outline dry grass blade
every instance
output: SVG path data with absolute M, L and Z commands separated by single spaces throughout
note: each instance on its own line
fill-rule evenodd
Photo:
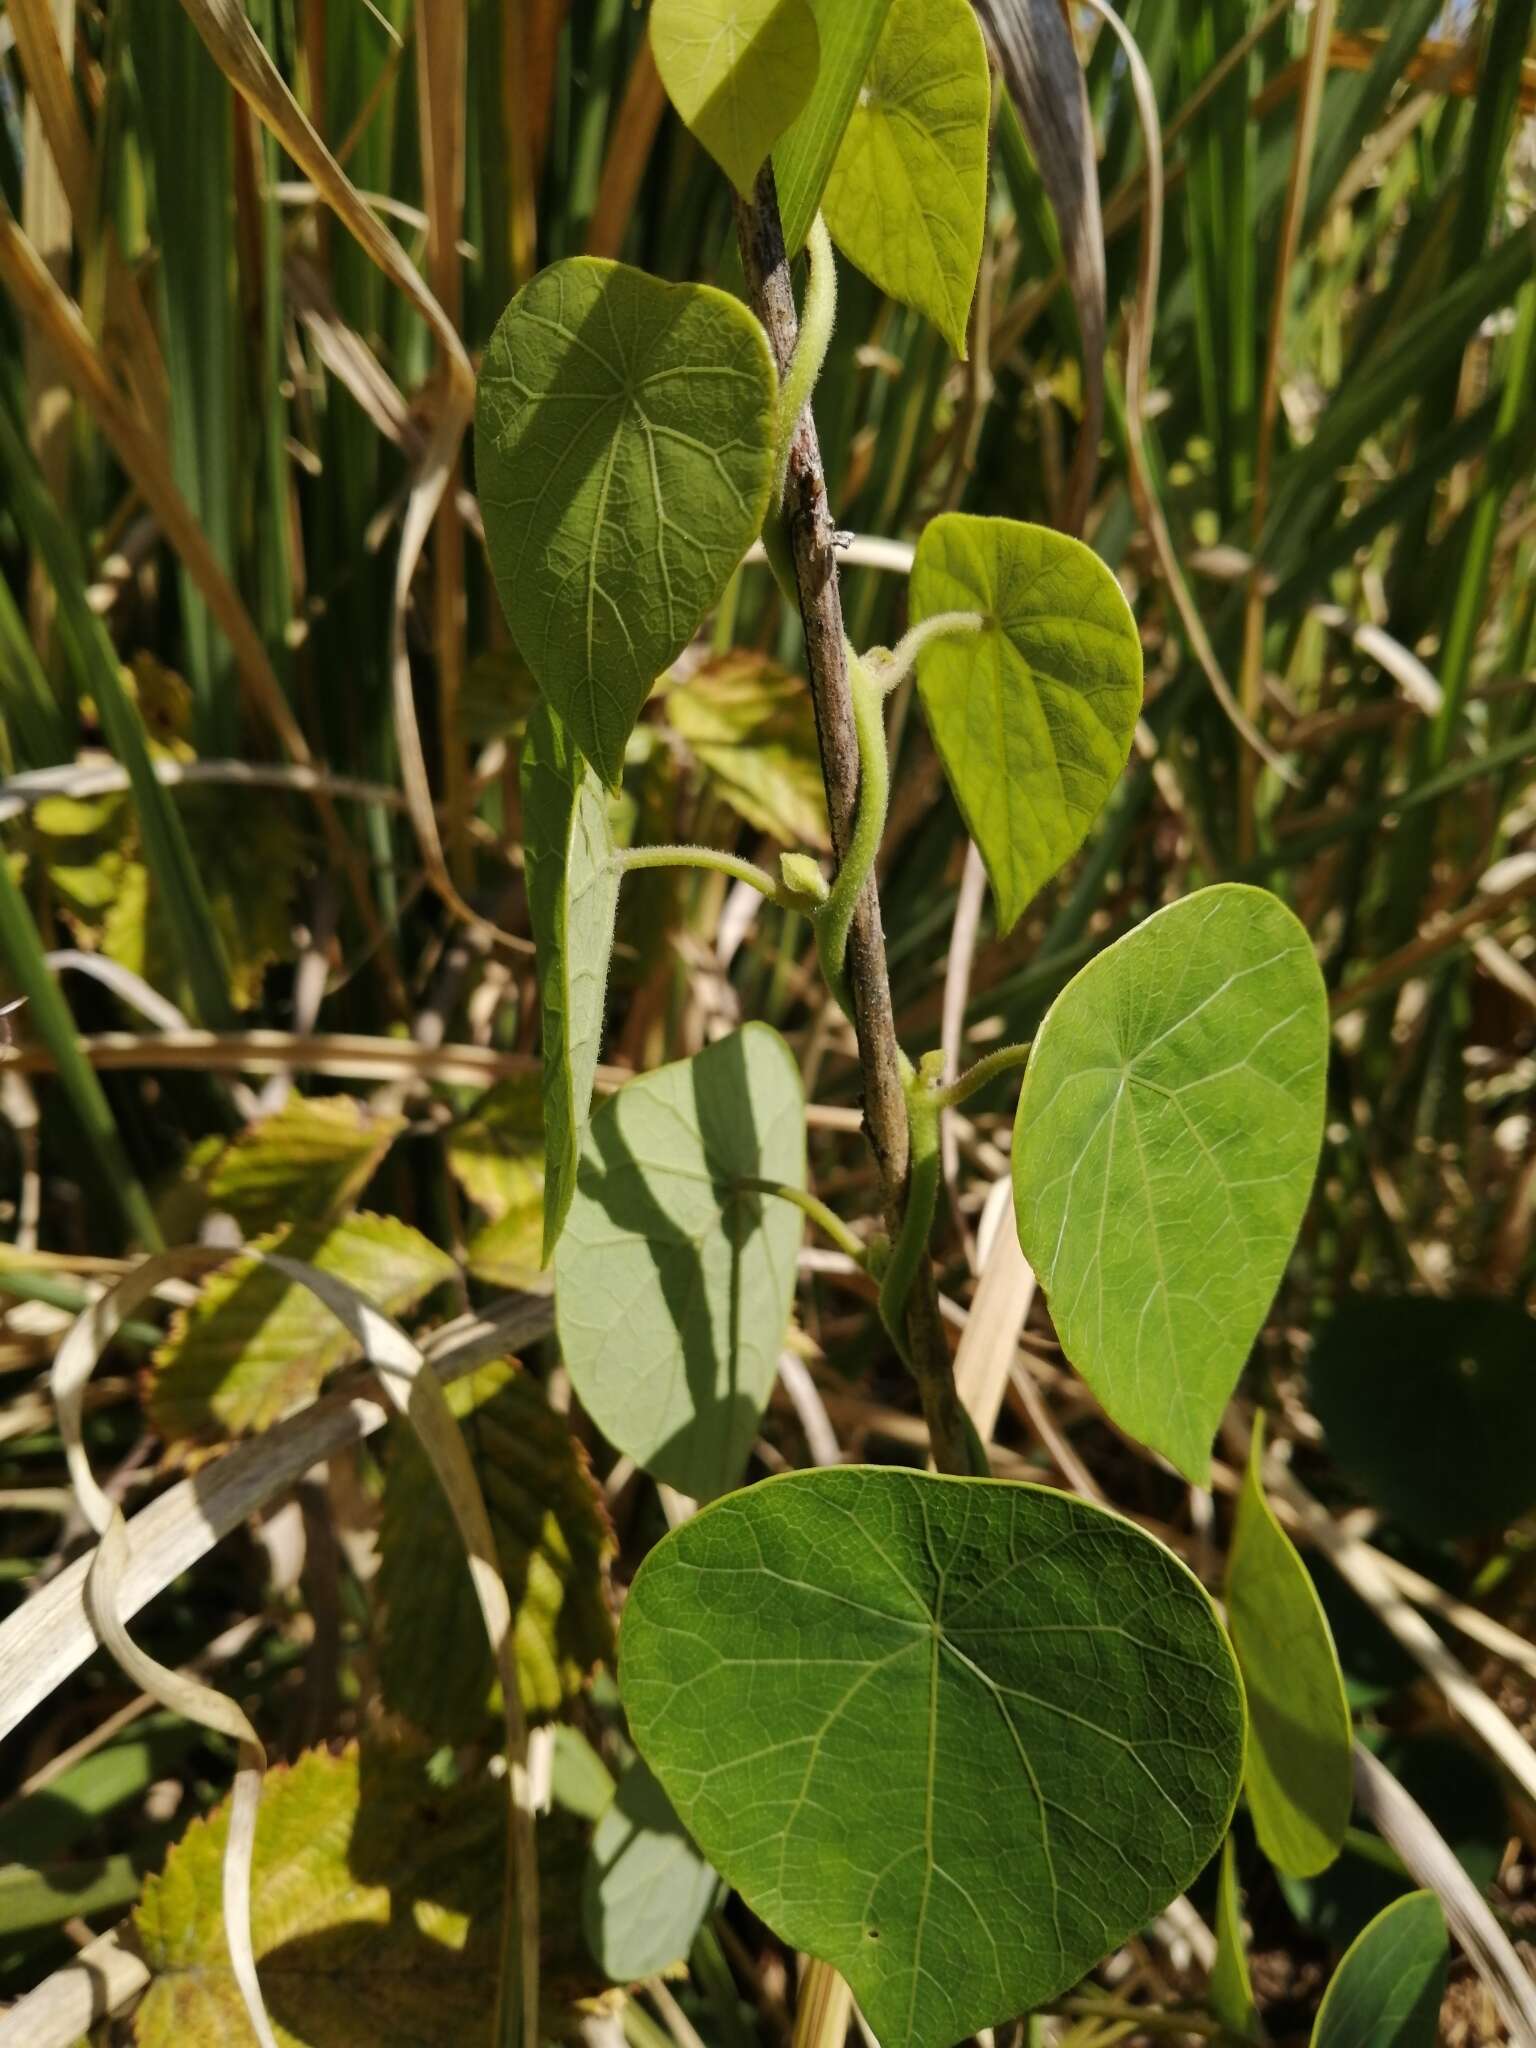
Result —
M 985 867 L 974 841 L 968 842 L 945 965 L 940 1042 L 944 1057 L 944 1080 L 950 1084 L 958 1077 L 961 1045 L 986 885 Z M 944 1184 L 971 1270 L 976 1269 L 976 1250 L 959 1204 L 959 1140 L 952 1115 L 945 1115 L 941 1122 L 941 1159 Z
M 0 2016 L 0 2048 L 74 2048 L 97 2021 L 126 2008 L 148 1984 L 150 1974 L 142 1959 L 120 1944 L 115 1931 L 100 1936 Z
M 667 103 L 647 34 L 638 44 L 605 159 L 597 199 L 587 233 L 586 252 L 597 257 L 617 257 L 633 211 L 635 198 Z
M 279 1497 L 308 1470 L 383 1427 L 391 1411 L 355 1379 L 350 1390 L 328 1395 L 252 1441 L 237 1445 L 196 1477 L 172 1487 L 128 1521 L 129 1563 L 121 1585 L 120 1615 L 127 1621 L 249 1517 Z M 0 1741 L 84 1663 L 97 1646 L 83 1598 L 92 1553 L 76 1559 L 0 1625 Z M 426 1346 L 429 1366 L 444 1385 L 493 1359 L 505 1357 L 545 1338 L 553 1326 L 552 1304 L 545 1298 L 512 1295 L 484 1315 L 466 1317 L 434 1334 Z M 42 1415 L 27 1420 L 30 1429 L 41 1425 Z
M 59 288 L 7 206 L 0 201 L 0 281 L 24 318 L 48 339 L 77 397 L 86 405 L 188 571 L 233 650 L 241 679 L 254 705 L 295 762 L 309 764 L 309 747 L 292 715 L 257 629 L 173 478 L 167 457 L 110 376 L 73 301 Z
M 474 407 L 474 372 L 456 328 L 408 255 L 345 174 L 288 89 L 237 0 L 181 0 L 221 71 L 309 178 L 321 200 L 328 205 L 374 263 L 405 293 L 429 326 L 438 347 L 443 390 L 407 500 L 392 590 L 390 638 L 390 674 L 396 736 L 407 806 L 430 883 L 457 916 L 495 942 L 518 947 L 520 942 L 474 910 L 463 898 L 447 867 L 415 711 L 406 627 L 412 580 L 441 501 L 455 474 L 461 441 Z M 444 733 L 445 747 L 455 744 L 453 735 Z
M 837 1971 L 819 1959 L 807 1958 L 797 1997 L 792 2048 L 844 2048 L 853 2009 L 851 1989 Z
M 126 1628 L 124 1584 L 132 1554 L 122 1511 L 94 1479 L 83 1439 L 84 1393 L 97 1362 L 123 1322 L 165 1281 L 206 1273 L 228 1261 L 228 1250 L 192 1247 L 154 1255 L 123 1277 L 78 1317 L 56 1353 L 51 1382 L 74 1495 L 98 1540 L 84 1583 L 85 1610 L 96 1637 L 130 1679 L 172 1711 L 238 1742 L 239 1752 L 223 1867 L 223 1915 L 233 1974 L 261 2048 L 278 2048 L 257 1977 L 250 1922 L 251 1864 L 265 1753 L 256 1729 L 235 1702 L 216 1689 L 160 1664 L 135 1645 Z M 507 1907 L 517 1918 L 519 1938 L 509 1954 L 516 2016 L 511 2037 L 522 2048 L 537 2048 L 537 1880 L 527 1776 L 526 1735 L 513 1644 L 512 1613 L 478 1479 L 441 1385 L 412 1340 L 350 1285 L 307 1264 L 275 1253 L 245 1252 L 316 1296 L 357 1342 L 396 1412 L 409 1420 L 452 1507 L 496 1664 L 504 1702 L 510 1811 Z
M 1137 43 L 1105 0 L 1086 0 L 1116 36 L 1126 54 L 1147 161 L 1147 192 L 1143 211 L 1136 298 L 1129 319 L 1125 388 L 1127 445 L 1132 493 L 1187 639 L 1223 711 L 1246 742 L 1281 777 L 1293 785 L 1299 779 L 1244 714 L 1218 660 L 1178 560 L 1146 454 L 1144 409 L 1149 382 L 1152 340 L 1160 282 L 1164 195 L 1163 144 L 1153 84 Z
M 990 1442 L 1018 1356 L 1018 1338 L 1035 1296 L 1036 1279 L 1019 1243 L 1009 1182 L 1004 1183 L 1005 1198 L 994 1237 L 983 1261 L 980 1278 L 955 1358 L 955 1375 L 958 1392 L 984 1444 Z
M 1453 1850 L 1404 1787 L 1358 1742 L 1353 1751 L 1355 1801 L 1401 1859 L 1415 1881 L 1436 1893 L 1452 1929 L 1487 1986 L 1518 2048 L 1536 2048 L 1536 1988 L 1503 1930 Z
M 1103 419 L 1107 289 L 1097 170 L 1085 82 L 1060 0 L 975 0 L 976 10 L 997 51 L 1007 85 L 1027 134 L 1060 229 L 1065 265 L 1077 311 L 1082 347 L 1083 409 L 1063 513 L 1063 525 L 1072 533 L 1081 533 L 1094 490 Z
M 1256 557 L 1268 515 L 1275 429 L 1280 405 L 1280 363 L 1293 271 L 1298 251 L 1324 89 L 1336 0 L 1315 0 L 1301 102 L 1283 211 L 1260 400 L 1251 518 Z M 1267 596 L 1261 562 L 1256 559 L 1248 580 L 1245 607 L 1240 703 L 1250 721 L 1257 717 L 1261 686 Z M 1252 760 L 1244 756 L 1241 769 L 1245 787 L 1240 806 L 1241 830 L 1252 841 Z

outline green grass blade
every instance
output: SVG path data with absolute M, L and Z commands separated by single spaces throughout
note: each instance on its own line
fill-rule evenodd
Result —
M 161 1239 L 149 1199 L 129 1162 L 99 1080 L 82 1051 L 71 1014 L 46 959 L 44 947 L 33 917 L 4 857 L 0 855 L 0 955 L 16 992 L 26 998 L 28 1026 L 45 1045 L 110 1196 L 115 1201 L 129 1230 L 149 1249 L 158 1249 Z
M 73 658 L 82 689 L 92 697 L 112 750 L 127 771 L 149 871 L 160 898 L 199 1021 L 211 1028 L 227 1028 L 233 1023 L 227 966 L 213 913 L 174 802 L 156 777 L 138 713 L 123 685 L 115 652 L 103 626 L 87 601 L 83 570 L 73 537 L 46 495 L 9 409 L 0 403 L 0 468 L 9 478 L 16 519 L 47 568 L 58 599 L 60 632 Z

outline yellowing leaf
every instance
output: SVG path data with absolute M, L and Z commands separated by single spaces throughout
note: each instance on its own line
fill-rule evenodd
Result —
M 969 0 L 894 0 L 836 156 L 823 203 L 828 229 L 844 254 L 882 290 L 932 319 L 957 353 L 963 356 L 985 225 L 990 84 L 985 46 Z
M 446 1789 L 429 1783 L 422 1759 L 378 1744 L 334 1756 L 318 1750 L 268 1772 L 262 1788 L 252 1869 L 251 1922 L 261 1985 L 283 2048 L 422 2048 L 426 2042 L 489 2048 L 499 1958 L 507 1801 L 503 1785 L 477 1777 Z M 135 1927 L 153 1978 L 133 2021 L 138 2048 L 253 2048 L 254 2040 L 229 1964 L 220 1908 L 226 1807 L 194 1823 L 144 1890 Z M 549 2032 L 563 2032 L 576 2002 L 598 1993 L 601 1981 L 582 1953 L 576 1931 L 581 1853 L 572 1827 L 546 1820 L 539 1827 L 541 1889 L 548 1940 L 540 1983 Z
M 944 613 L 975 613 L 986 622 L 979 633 L 934 639 L 919 653 L 918 678 L 925 716 L 954 794 L 988 870 L 1001 930 L 1011 929 L 1037 892 L 1079 847 L 1124 767 L 1142 700 L 1142 655 L 1134 618 L 1116 580 L 1091 549 L 1061 533 L 1011 520 L 952 513 L 933 519 L 919 539 L 910 588 L 913 623 Z
M 524 1708 L 531 1716 L 548 1717 L 583 1686 L 594 1665 L 613 1657 L 613 1627 L 607 1599 L 607 1572 L 614 1541 L 600 1494 L 564 1419 L 550 1410 L 538 1381 L 525 1372 L 497 1362 L 449 1386 L 448 1402 L 459 1417 L 492 1522 L 501 1569 L 511 1597 Z M 493 1668 L 468 1571 L 440 1485 L 413 1437 L 395 1432 L 385 1486 L 378 1591 L 383 1610 L 378 1670 L 386 1703 L 442 1742 L 465 1742 L 483 1729 L 492 1700 Z
M 773 145 L 803 107 L 815 82 L 819 48 L 816 19 L 805 0 L 654 0 L 649 21 L 652 49 L 660 77 L 679 116 L 746 197 Z
M 539 1079 L 531 1075 L 508 1078 L 488 1091 L 447 1135 L 446 1154 L 448 1166 L 469 1198 L 494 1219 L 541 1205 L 544 1176 L 543 1127 Z
M 789 847 L 808 846 L 831 849 L 813 706 L 805 683 L 762 656 L 740 650 L 712 660 L 666 696 L 666 715 L 720 794 L 745 822 Z
M 207 1179 L 207 1193 L 212 1204 L 233 1214 L 246 1233 L 295 1224 L 324 1222 L 356 1201 L 406 1120 L 397 1116 L 376 1117 L 351 1096 L 308 1098 L 294 1096 L 276 1112 L 253 1123 L 222 1152 Z
M 1244 1786 L 1261 1848 L 1278 1870 L 1291 1877 L 1311 1877 L 1332 1863 L 1341 1850 L 1353 1800 L 1350 1714 L 1332 1633 L 1309 1572 L 1270 1508 L 1262 1487 L 1263 1417 L 1255 1422 L 1249 1466 L 1239 1502 L 1228 1567 L 1226 1593 L 1230 1631 L 1244 1679 L 1251 1722 Z
M 357 1356 L 357 1347 L 333 1315 L 305 1288 L 288 1282 L 276 1271 L 237 1258 L 213 1276 L 190 1307 L 179 1312 L 155 1355 L 148 1404 L 154 1427 L 169 1440 L 264 1430 L 313 1396 L 329 1373 Z M 280 1252 L 344 1279 L 386 1314 L 399 1314 L 457 1273 L 449 1256 L 398 1219 L 363 1213 L 328 1228 L 308 1227 L 270 1234 L 256 1242 L 257 1249 Z

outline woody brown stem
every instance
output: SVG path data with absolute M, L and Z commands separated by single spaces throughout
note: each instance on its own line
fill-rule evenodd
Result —
M 789 451 L 783 510 L 790 540 L 834 851 L 841 862 L 853 838 L 860 776 L 832 522 L 812 409 L 807 403 L 798 420 Z M 878 893 L 872 875 L 860 894 L 849 931 L 845 967 L 863 1077 L 865 1130 L 879 1168 L 885 1226 L 894 1244 L 899 1235 L 909 1187 L 909 1137 L 903 1061 L 894 1025 Z M 736 197 L 737 236 L 750 304 L 766 330 L 782 379 L 794 354 L 798 323 L 771 165 L 763 166 L 750 202 Z M 908 1298 L 906 1336 L 937 1466 L 961 1474 L 970 1470 L 966 1433 L 940 1317 L 931 1260 L 924 1254 Z

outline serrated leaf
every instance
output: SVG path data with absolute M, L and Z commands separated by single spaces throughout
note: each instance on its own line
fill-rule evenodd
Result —
M 990 77 L 984 43 L 969 0 L 894 0 L 851 114 L 824 194 L 823 208 L 830 233 L 845 255 L 884 292 L 930 318 L 960 356 L 966 355 L 967 324 L 980 261 L 986 215 Z
M 816 76 L 820 48 L 816 18 L 805 0 L 654 0 L 650 18 L 651 47 L 662 82 L 681 119 L 745 197 L 750 195 L 759 168 L 809 98 Z
M 489 2048 L 499 1959 L 506 1830 L 506 1792 L 494 1782 L 472 1777 L 449 1789 L 432 1785 L 420 1757 L 372 1745 L 335 1756 L 316 1750 L 268 1773 L 262 1787 L 252 1871 L 250 1920 L 263 1990 L 283 2048 L 420 2048 L 424 2042 L 452 2042 L 455 2048 Z M 220 1906 L 227 1806 L 192 1824 L 158 1876 L 147 1881 L 135 1924 L 153 1977 L 133 2021 L 138 2048 L 247 2048 L 255 2041 L 230 1969 Z M 601 1989 L 575 1938 L 580 1858 L 569 1829 L 545 1821 L 538 1829 L 545 1943 L 540 1998 L 552 2032 L 568 2019 L 573 2003 Z
M 1279 900 L 1260 889 L 1223 883 L 1162 909 L 1090 962 L 1057 997 L 1034 1043 L 1020 1096 L 1013 1148 L 1015 1203 L 1021 1247 L 1041 1278 L 1064 1349 L 1117 1425 L 1167 1457 L 1194 1482 L 1205 1481 L 1214 1430 L 1279 1284 L 1307 1204 L 1321 1144 L 1328 1040 L 1325 989 L 1305 930 Z
M 1224 1843 L 1218 1880 L 1215 1920 L 1216 1952 L 1209 1979 L 1209 2002 L 1212 2014 L 1229 2032 L 1246 2041 L 1262 2041 L 1263 2032 L 1254 2000 L 1246 1951 L 1233 1836 L 1229 1833 Z
M 698 1852 L 658 1781 L 642 1760 L 636 1760 L 624 1773 L 595 1831 L 583 1884 L 583 1925 L 589 1947 L 607 1976 L 618 1985 L 653 1976 L 686 1958 L 720 1881 Z
M 666 697 L 666 715 L 724 800 L 745 822 L 788 847 L 804 845 L 831 850 L 813 706 L 804 682 L 766 658 L 743 649 L 711 660 Z
M 1063 534 L 1015 521 L 950 512 L 930 521 L 918 543 L 911 584 L 911 610 L 914 623 L 945 612 L 978 612 L 987 622 L 981 633 L 935 639 L 918 656 L 918 682 L 929 727 L 960 808 L 988 871 L 1000 930 L 1010 930 L 1038 891 L 1080 846 L 1125 765 L 1142 700 L 1142 655 L 1134 618 L 1116 580 L 1091 549 Z
M 489 555 L 507 621 L 543 693 L 608 788 L 618 785 L 630 732 L 655 681 L 686 645 L 762 527 L 775 463 L 777 381 L 765 334 L 745 305 L 710 286 L 666 283 L 618 263 L 582 256 L 545 269 L 515 296 L 496 327 L 481 369 L 476 416 L 476 461 Z
M 212 1204 L 231 1213 L 246 1232 L 327 1220 L 356 1201 L 397 1135 L 406 1127 L 404 1117 L 376 1116 L 351 1096 L 312 1098 L 293 1096 L 277 1111 L 250 1124 L 219 1156 L 208 1177 L 207 1194 Z
M 498 1083 L 448 1135 L 445 1148 L 448 1166 L 469 1198 L 488 1215 L 489 1222 L 471 1236 L 465 1254 L 468 1271 L 494 1285 L 530 1291 L 546 1289 L 549 1279 L 541 1270 L 545 1174 L 541 1077 L 525 1076 Z
M 1434 2048 L 1439 2036 L 1439 2015 L 1446 1981 L 1449 1943 L 1443 1912 L 1433 1892 L 1417 1891 L 1400 1898 L 1373 1919 L 1347 1950 L 1325 1992 L 1312 2034 L 1312 2048 Z
M 1251 1723 L 1244 1787 L 1261 1849 L 1280 1872 L 1297 1878 L 1315 1875 L 1334 1861 L 1342 1847 L 1352 1805 L 1352 1725 L 1342 1674 L 1326 1615 L 1307 1569 L 1267 1502 L 1262 1486 L 1263 1416 L 1255 1421 L 1249 1466 L 1239 1500 L 1227 1570 L 1226 1595 L 1229 1628 L 1244 1680 Z
M 525 831 L 525 875 L 539 976 L 542 1040 L 541 1077 L 545 1160 L 542 1257 L 549 1262 L 575 1190 L 577 1164 L 587 1126 L 598 1057 L 620 879 L 606 796 L 596 776 L 576 752 L 566 728 L 547 705 L 541 705 L 530 721 L 520 772 Z
M 1516 1301 L 1369 1296 L 1345 1299 L 1320 1330 L 1310 1365 L 1311 1403 L 1340 1469 L 1379 1507 L 1425 1540 L 1457 1539 L 1501 1527 L 1536 1504 L 1536 1402 L 1532 1402 L 1536 1322 Z
M 446 1396 L 462 1427 L 488 1509 L 515 1618 L 515 1640 L 525 1713 L 546 1719 L 581 1690 L 595 1664 L 613 1657 L 613 1628 L 607 1597 L 607 1572 L 614 1545 L 607 1515 L 580 1448 L 534 1377 L 496 1362 L 450 1385 Z M 462 1743 L 483 1730 L 491 1706 L 494 1673 L 467 1566 L 455 1546 L 452 1517 L 430 1466 L 413 1437 L 395 1432 L 384 1490 L 377 1589 L 383 1611 L 377 1664 L 385 1702 L 441 1742 Z
M 327 1374 L 358 1356 L 358 1348 L 334 1316 L 307 1289 L 284 1279 L 277 1271 L 237 1258 L 209 1279 L 190 1308 L 177 1312 L 166 1340 L 154 1354 L 147 1403 L 152 1424 L 166 1440 L 230 1435 L 267 1428 L 314 1396 Z M 385 1314 L 398 1315 L 457 1273 L 451 1257 L 395 1218 L 363 1213 L 329 1227 L 308 1226 L 255 1239 L 254 1249 L 280 1252 L 347 1281 Z
M 556 1326 L 573 1385 L 586 1410 L 611 1443 L 657 1477 L 694 1497 L 711 1497 L 740 1478 L 767 1399 L 790 1315 L 802 1218 L 790 1203 L 735 1187 L 746 1176 L 803 1187 L 805 1178 L 804 1104 L 799 1072 L 782 1038 L 756 1022 L 686 1059 L 646 1074 L 600 1106 L 587 1133 L 574 1200 L 556 1258 Z
M 632 1586 L 621 1630 L 620 1685 L 634 1738 L 704 1853 L 778 1936 L 841 1970 L 879 2039 L 909 2048 L 941 2048 L 1050 2000 L 1165 1905 L 1215 1852 L 1230 1817 L 1241 1770 L 1244 1714 L 1235 1663 L 1207 1594 L 1174 1556 L 1120 1516 L 1045 1488 L 866 1467 L 775 1477 L 718 1502 L 672 1532 L 646 1558 Z

